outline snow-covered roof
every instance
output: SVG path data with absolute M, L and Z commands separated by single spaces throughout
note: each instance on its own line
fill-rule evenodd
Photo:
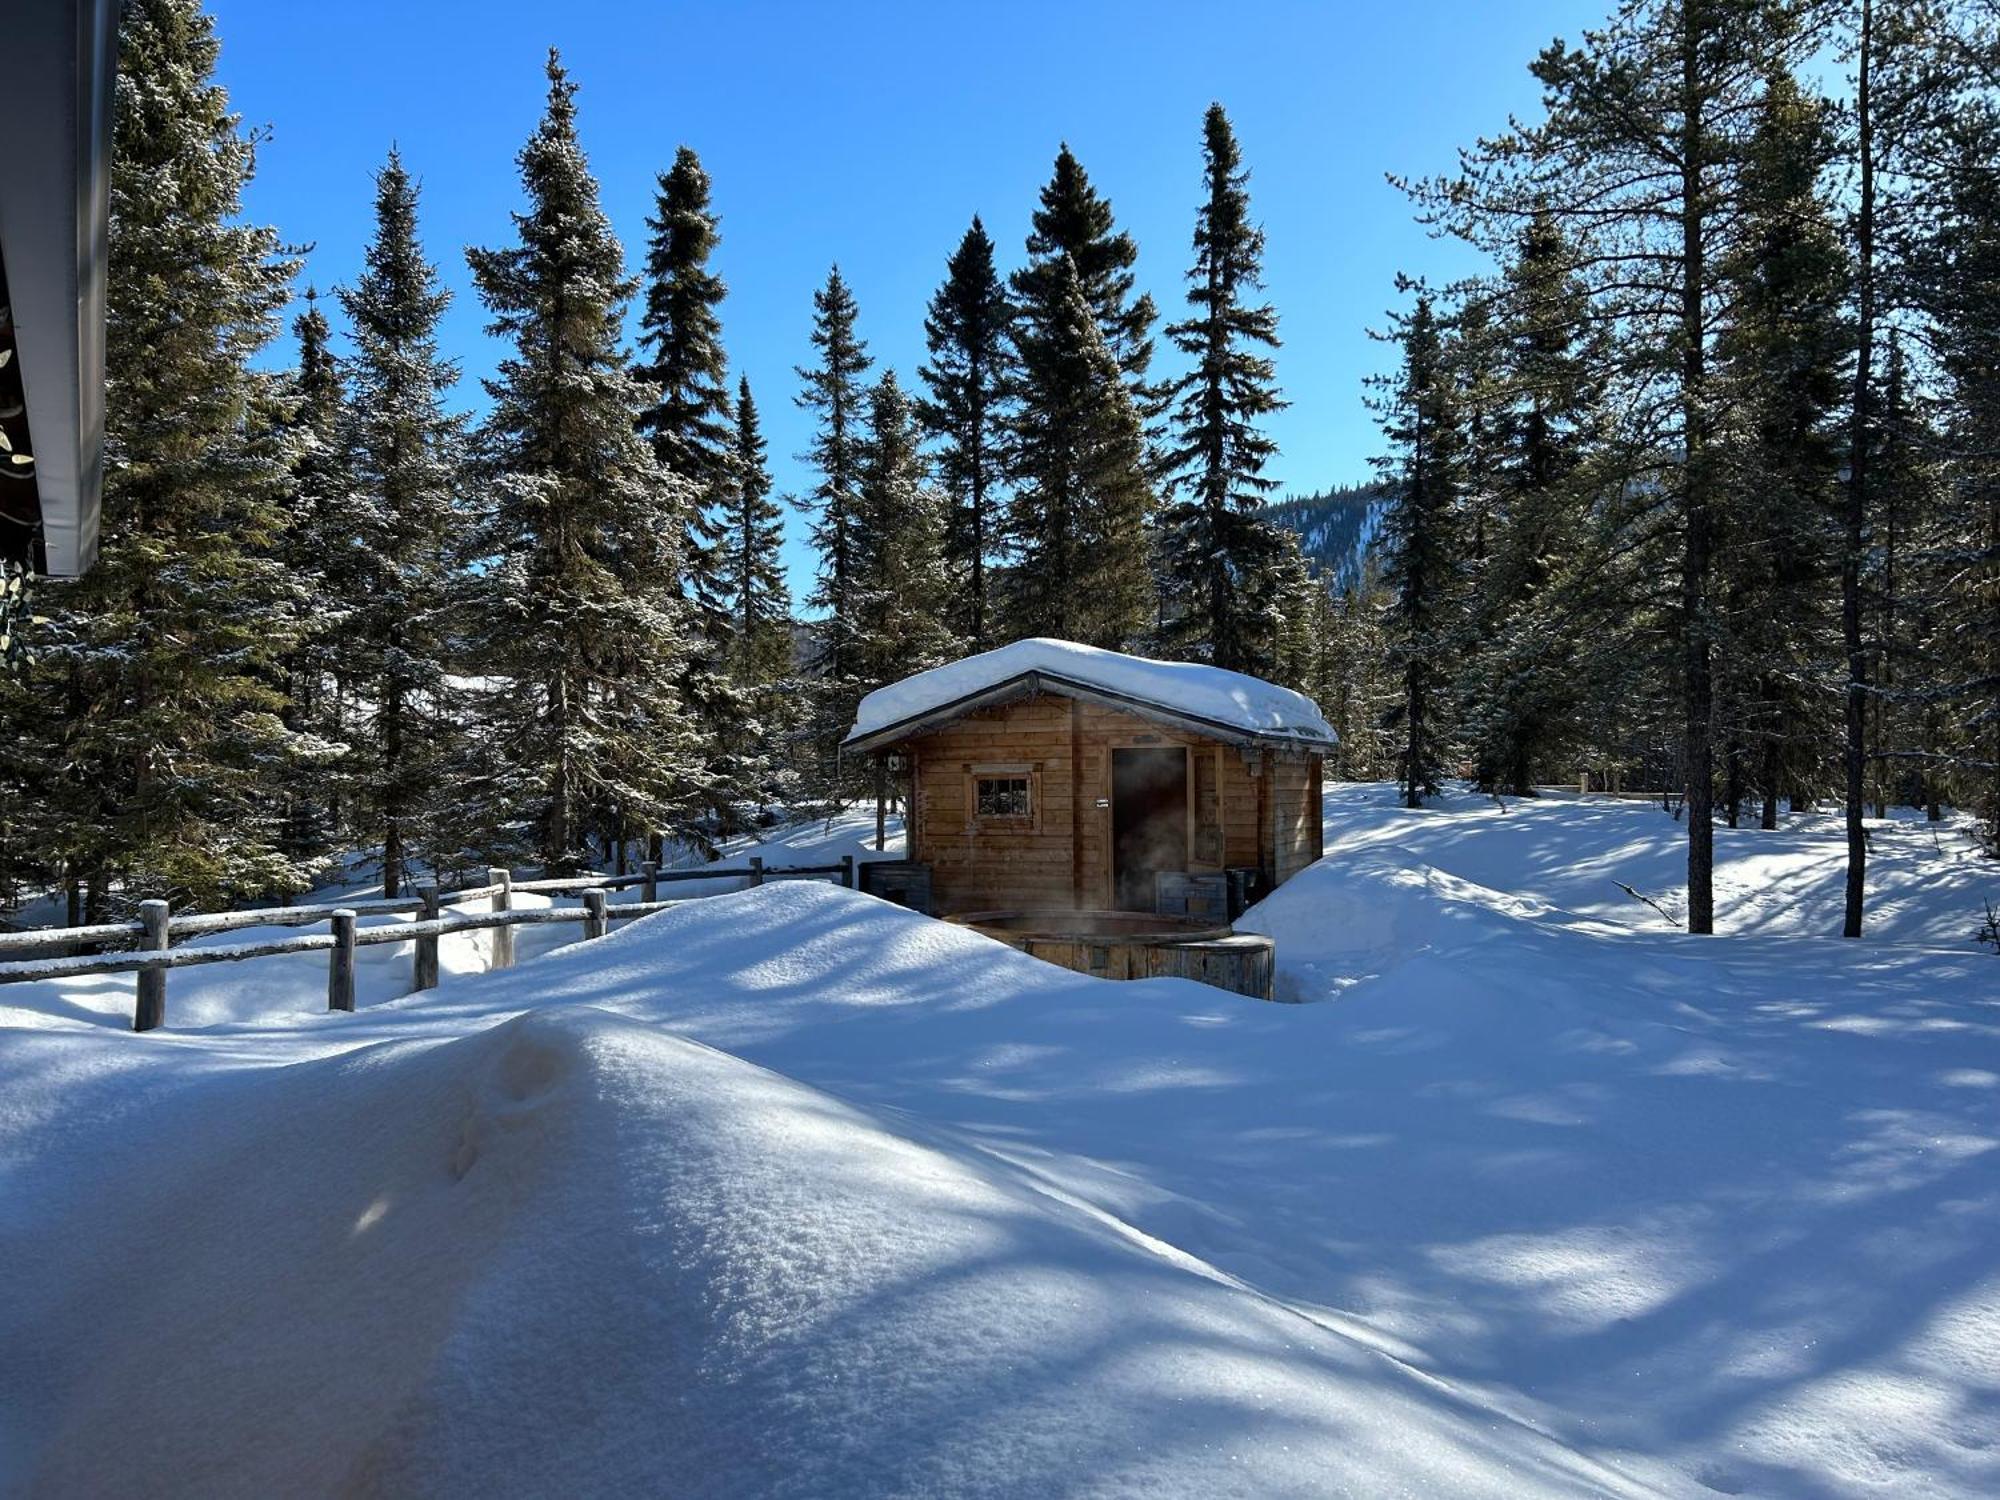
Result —
M 1199 663 L 1159 661 L 1052 638 L 1030 638 L 926 671 L 876 690 L 863 698 L 844 746 L 855 749 L 877 748 L 898 736 L 1028 692 L 1046 691 L 1092 699 L 1196 728 L 1225 739 L 1278 741 L 1325 748 L 1337 743 L 1337 735 L 1310 699 L 1302 694 L 1255 677 Z

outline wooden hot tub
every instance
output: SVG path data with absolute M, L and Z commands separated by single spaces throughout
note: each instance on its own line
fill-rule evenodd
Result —
M 1273 999 L 1274 942 L 1266 936 L 1234 933 L 1228 926 L 1197 919 L 1128 911 L 1011 910 L 962 913 L 945 920 L 972 928 L 1038 958 L 1081 973 L 1111 979 L 1182 977 L 1262 1000 Z

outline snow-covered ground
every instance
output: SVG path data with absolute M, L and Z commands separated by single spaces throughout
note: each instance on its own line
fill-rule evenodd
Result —
M 436 992 L 322 1014 L 324 963 L 281 960 L 174 973 L 167 1031 L 123 1033 L 129 994 L 1 992 L 0 1257 L 0 1490 L 38 1494 L 484 1493 L 1992 1496 L 2000 1479 L 2000 971 L 1970 936 L 2000 869 L 1916 820 L 1877 826 L 1872 935 L 1838 940 L 1839 826 L 1828 818 L 1718 835 L 1725 937 L 1682 937 L 1618 882 L 1672 906 L 1683 831 L 1653 805 L 1569 799 L 1400 811 L 1387 787 L 1334 787 L 1327 798 L 1327 855 L 1246 920 L 1277 934 L 1283 982 L 1309 1005 L 1264 1005 L 1176 980 L 1108 985 L 828 884 L 792 882 L 700 901 L 488 976 L 468 957 Z

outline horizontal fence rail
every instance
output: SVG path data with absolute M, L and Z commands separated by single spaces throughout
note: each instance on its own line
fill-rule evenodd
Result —
M 648 861 L 638 874 L 577 876 L 515 881 L 508 870 L 490 869 L 486 885 L 442 891 L 434 884 L 420 885 L 415 896 L 174 916 L 165 900 L 142 901 L 136 921 L 0 933 L 0 954 L 81 945 L 114 945 L 118 951 L 0 959 L 0 984 L 124 973 L 137 974 L 133 1030 L 152 1030 L 165 1022 L 168 970 L 286 954 L 328 952 L 328 1009 L 353 1011 L 355 1004 L 355 954 L 360 947 L 412 943 L 412 992 L 435 988 L 439 984 L 438 942 L 445 935 L 483 931 L 493 932 L 492 969 L 513 965 L 515 927 L 579 922 L 586 940 L 607 935 L 610 923 L 651 915 L 699 898 L 660 899 L 659 886 L 678 882 L 736 878 L 758 887 L 771 878 L 836 878 L 849 889 L 857 886 L 858 862 L 851 854 L 832 864 L 770 867 L 754 856 L 745 867 L 662 870 Z M 195 948 L 173 948 L 173 939 L 267 926 L 309 926 L 327 923 L 329 932 Z M 577 894 L 579 905 L 513 908 L 515 893 Z M 360 927 L 360 917 L 415 915 L 419 920 Z M 640 899 L 613 906 L 607 894 L 637 887 Z M 474 901 L 490 901 L 489 911 L 446 909 Z

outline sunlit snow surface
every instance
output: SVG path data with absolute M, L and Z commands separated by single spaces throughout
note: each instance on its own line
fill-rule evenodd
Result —
M 783 883 L 694 903 L 488 977 L 474 943 L 453 939 L 442 989 L 391 1002 L 406 962 L 385 950 L 356 1016 L 322 1014 L 323 960 L 273 960 L 172 974 L 167 1032 L 126 1034 L 130 980 L 1 991 L 0 1230 L 0 1492 L 37 1494 L 1346 1495 L 1994 1495 L 2000 1480 L 2000 963 L 1969 940 L 2000 869 L 1973 857 L 1959 827 L 1875 826 L 1876 923 L 1860 944 L 1839 940 L 1839 825 L 1805 817 L 1776 833 L 1718 830 L 1724 937 L 1687 939 L 1616 883 L 1672 906 L 1684 831 L 1655 806 L 1569 799 L 1501 806 L 1463 794 L 1410 814 L 1381 786 L 1328 793 L 1327 857 L 1245 922 L 1275 932 L 1287 992 L 1318 1004 L 1265 1005 L 1173 980 L 1106 985 L 826 884 Z

